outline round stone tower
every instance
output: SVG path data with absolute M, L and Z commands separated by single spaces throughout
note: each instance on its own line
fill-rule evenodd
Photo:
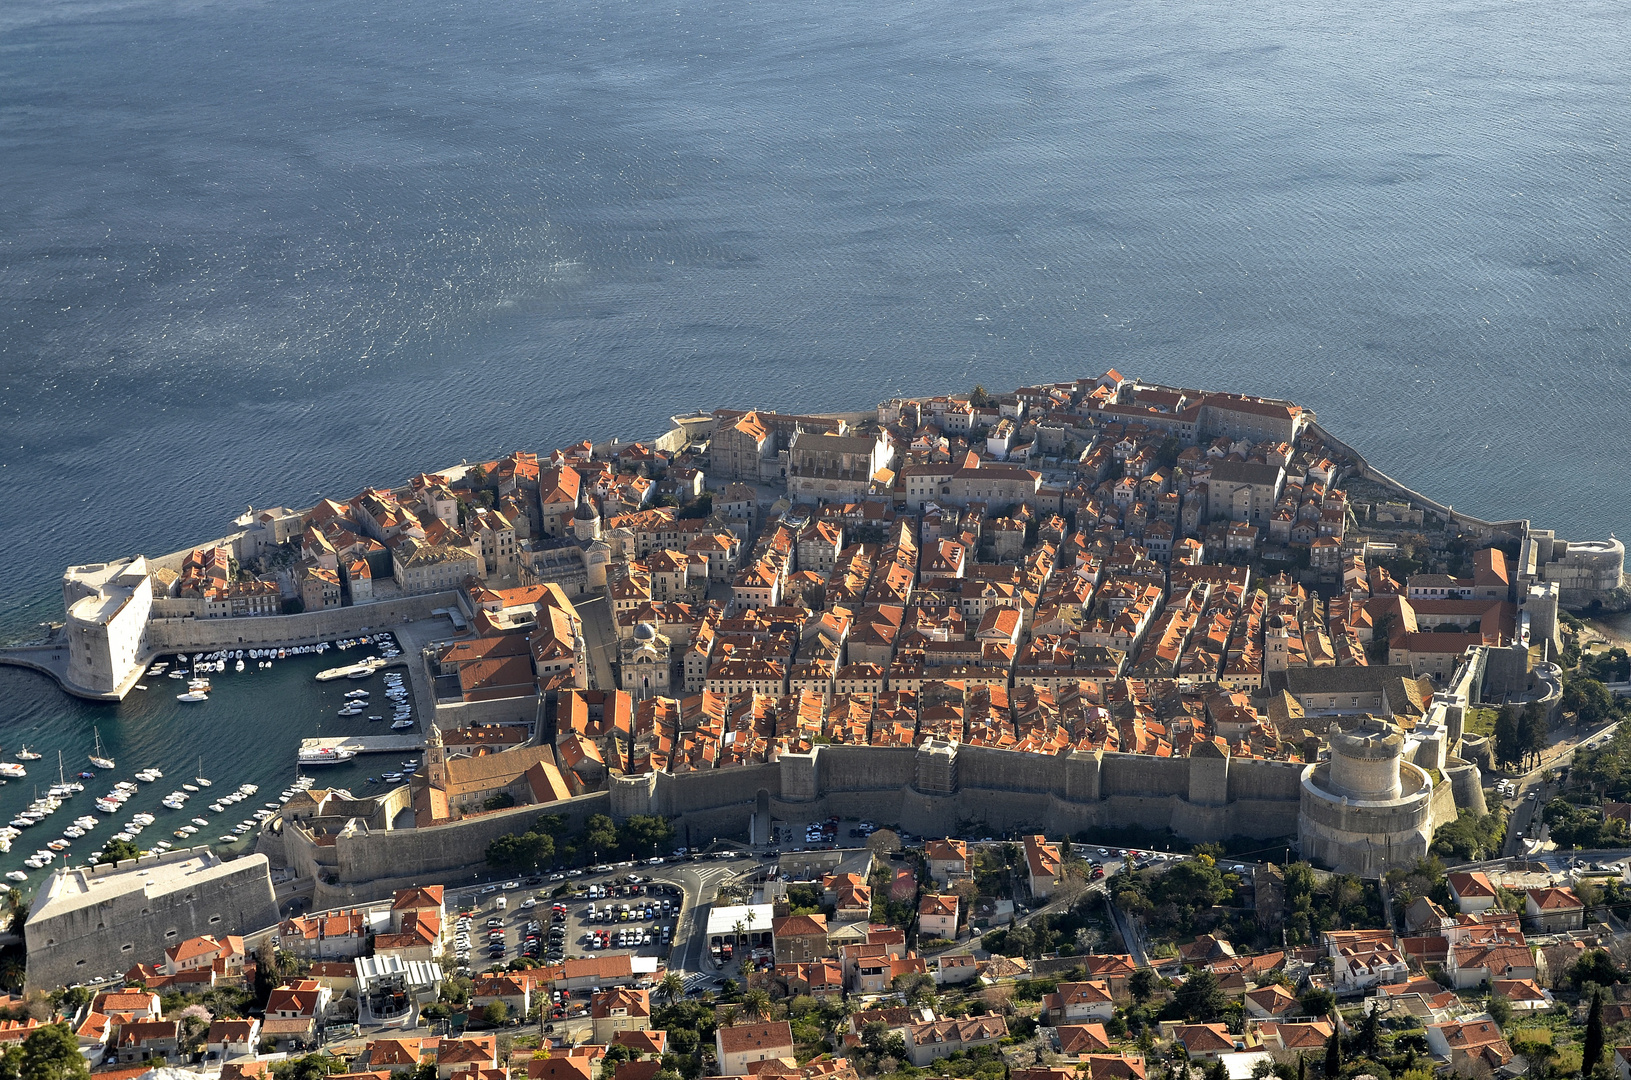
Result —
M 1333 734 L 1329 739 L 1331 750 L 1329 788 L 1333 794 L 1356 800 L 1375 801 L 1397 800 L 1401 791 L 1400 769 L 1404 740 L 1397 730 L 1379 730 L 1363 725 L 1350 733 Z
M 1425 770 L 1403 759 L 1404 737 L 1391 723 L 1368 716 L 1354 731 L 1330 735 L 1330 759 L 1309 766 L 1303 771 L 1299 821 L 1301 855 L 1339 871 L 1375 878 L 1394 866 L 1407 866 L 1428 853 L 1434 828 L 1434 782 Z

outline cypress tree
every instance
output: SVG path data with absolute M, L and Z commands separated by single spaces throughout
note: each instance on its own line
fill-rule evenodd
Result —
M 1582 1073 L 1589 1076 L 1602 1059 L 1605 1042 L 1605 1037 L 1602 1013 L 1602 992 L 1600 989 L 1593 992 L 1584 1038 L 1582 1056 Z
M 1324 1076 L 1328 1078 L 1336 1077 L 1340 1072 L 1342 1061 L 1340 1042 L 1340 1033 L 1334 1029 L 1327 1042 L 1324 1066 Z

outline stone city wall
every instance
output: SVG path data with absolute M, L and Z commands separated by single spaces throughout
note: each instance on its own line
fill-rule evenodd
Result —
M 1357 473 L 1366 479 L 1391 489 L 1414 506 L 1431 511 L 1482 536 L 1489 536 L 1501 533 L 1522 537 L 1530 526 L 1527 518 L 1502 521 L 1487 521 L 1462 512 L 1419 493 L 1372 466 L 1357 450 L 1331 434 L 1316 422 L 1308 425 L 1308 429 L 1329 446 L 1350 457 L 1355 463 Z
M 364 629 L 387 630 L 402 622 L 433 618 L 432 609 L 460 606 L 457 592 L 441 592 L 361 605 L 286 615 L 217 619 L 152 619 L 147 627 L 147 648 L 149 655 L 177 651 L 213 651 L 217 649 L 308 644 L 349 636 Z

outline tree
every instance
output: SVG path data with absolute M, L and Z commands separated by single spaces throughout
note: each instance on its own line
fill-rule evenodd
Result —
M 1524 756 L 1517 711 L 1511 704 L 1502 706 L 1497 714 L 1494 726 L 1494 743 L 1493 752 L 1497 764 L 1504 767 L 1518 766 L 1522 761 Z
M 509 1019 L 510 1009 L 504 1001 L 496 1000 L 487 1005 L 483 1012 L 483 1017 L 487 1023 L 493 1026 L 501 1026 Z
M 343 1059 L 324 1053 L 317 1053 L 277 1063 L 272 1066 L 272 1074 L 275 1080 L 320 1080 L 334 1073 L 344 1072 L 348 1066 Z
M 1368 1009 L 1355 1039 L 1355 1048 L 1361 1056 L 1374 1057 L 1382 1052 L 1383 1046 L 1379 1021 L 1376 1009 Z
M 1335 995 L 1329 990 L 1318 987 L 1312 987 L 1301 996 L 1299 1004 L 1304 1014 L 1310 1016 L 1319 1017 L 1328 1015 L 1335 1005 Z
M 1623 976 L 1606 950 L 1595 949 L 1587 952 L 1574 962 L 1569 969 L 1569 977 L 1575 988 L 1583 988 L 1588 984 L 1594 984 L 1598 986 L 1611 986 L 1621 981 Z
M 1329 1078 L 1335 1078 L 1340 1074 L 1342 1063 L 1342 1054 L 1340 1042 L 1340 1032 L 1334 1029 L 1327 1042 L 1324 1063 L 1324 1075 Z
M 111 864 L 139 857 L 140 853 L 139 847 L 131 841 L 112 839 L 93 858 L 93 864 Z
M 1582 1074 L 1589 1076 L 1602 1059 L 1605 1042 L 1602 1003 L 1603 995 L 1601 989 L 1593 991 L 1583 1042 L 1582 1057 Z
M 656 988 L 657 995 L 671 1005 L 684 996 L 685 986 L 683 978 L 675 971 L 669 969 Z
M 1512 1004 L 1506 996 L 1499 994 L 1492 994 L 1488 1000 L 1487 1010 L 1496 1024 L 1504 1030 L 1510 1022 L 1512 1014 Z
M 1128 979 L 1128 989 L 1137 1004 L 1141 1005 L 1153 998 L 1160 988 L 1161 982 L 1159 978 L 1151 968 L 1139 968 Z
M 1215 1021 L 1223 1014 L 1228 1004 L 1227 995 L 1222 991 L 1214 974 L 1208 971 L 1200 971 L 1186 979 L 1176 992 L 1174 1002 L 1188 1020 L 1204 1023 Z
M 752 1022 L 758 1022 L 767 1018 L 771 1010 L 771 999 L 769 993 L 761 987 L 752 988 L 743 996 L 742 1005 L 743 1015 Z
M 1538 702 L 1530 702 L 1524 706 L 1519 718 L 1519 740 L 1524 753 L 1538 765 L 1549 742 L 1544 712 Z
M 23 1080 L 88 1080 L 89 1072 L 85 1058 L 80 1052 L 76 1036 L 66 1023 L 57 1023 L 40 1027 L 23 1042 L 19 1074 Z
M 1574 712 L 1578 723 L 1595 725 L 1610 717 L 1614 710 L 1614 698 L 1603 683 L 1594 678 L 1577 677 L 1568 679 L 1564 688 L 1562 706 L 1564 710 Z

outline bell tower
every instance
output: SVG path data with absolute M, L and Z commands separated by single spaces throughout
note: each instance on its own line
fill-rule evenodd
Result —
M 426 747 L 426 773 L 428 785 L 435 789 L 446 791 L 449 785 L 446 757 L 446 753 L 439 727 L 432 721 L 429 728 Z

